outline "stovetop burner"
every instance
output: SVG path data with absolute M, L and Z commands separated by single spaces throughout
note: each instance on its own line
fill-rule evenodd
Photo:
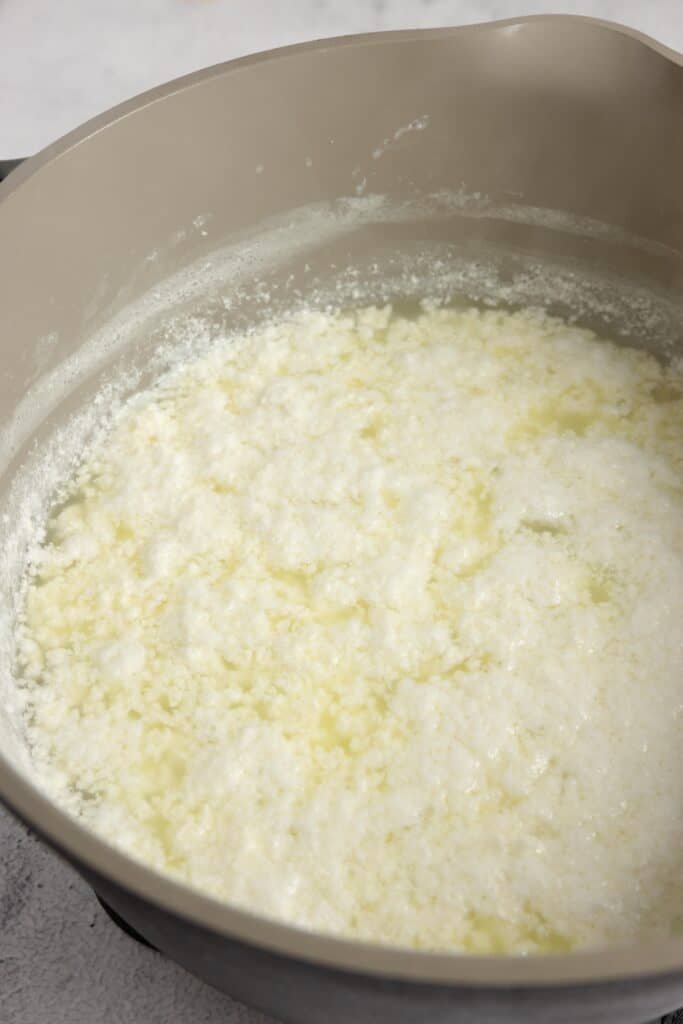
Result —
M 103 900 L 95 893 L 100 905 L 111 921 L 122 931 L 128 936 L 140 944 L 157 952 L 161 952 L 146 939 L 129 924 Z M 644 1024 L 683 1024 L 683 1008 L 656 1020 L 647 1022 Z
M 159 952 L 155 946 L 146 939 L 127 922 L 100 897 L 95 894 L 99 904 L 112 922 L 122 931 L 128 936 L 140 944 L 153 950 Z

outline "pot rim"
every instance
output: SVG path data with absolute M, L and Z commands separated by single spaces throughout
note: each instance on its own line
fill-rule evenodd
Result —
M 7 761 L 0 751 L 0 797 L 11 810 L 68 860 L 153 904 L 207 930 L 275 954 L 355 974 L 421 984 L 474 987 L 551 987 L 671 974 L 683 971 L 683 936 L 644 944 L 541 956 L 475 956 L 454 952 L 426 952 L 367 943 L 307 930 L 258 915 L 204 895 L 149 868 L 99 838 L 62 810 Z M 635 29 L 599 19 L 570 15 L 535 15 L 463 26 L 357 34 L 316 40 L 270 50 L 208 67 L 151 89 L 96 116 L 23 162 L 0 186 L 0 202 L 6 200 L 32 176 L 96 134 L 138 110 L 218 76 L 235 74 L 254 65 L 293 57 L 311 51 L 442 38 L 457 34 L 498 31 L 541 22 L 561 28 L 571 24 L 632 39 L 672 64 L 683 68 L 683 55 Z

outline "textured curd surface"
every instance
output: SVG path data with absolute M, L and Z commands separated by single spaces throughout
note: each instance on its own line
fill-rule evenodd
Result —
M 312 928 L 416 947 L 492 952 L 548 951 L 669 932 L 683 925 L 683 887 L 680 881 L 683 795 L 681 624 L 683 620 L 682 372 L 539 314 L 427 308 L 415 319 L 372 308 L 350 315 L 309 314 L 249 337 L 222 342 L 129 403 L 105 440 L 86 458 L 68 499 L 54 513 L 27 589 L 18 642 L 29 738 L 47 787 L 99 832 L 138 858 L 220 898 Z

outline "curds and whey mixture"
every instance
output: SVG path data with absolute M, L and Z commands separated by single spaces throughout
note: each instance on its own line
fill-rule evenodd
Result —
M 372 307 L 349 313 L 308 313 L 244 337 L 222 340 L 126 403 L 105 439 L 87 452 L 65 499 L 52 512 L 26 588 L 17 641 L 27 734 L 45 787 L 92 828 L 136 858 L 222 900 L 312 929 L 410 947 L 490 953 L 548 952 L 672 933 L 683 926 L 683 744 L 680 737 L 683 708 L 683 370 L 536 312 L 458 310 L 426 304 L 415 318 Z

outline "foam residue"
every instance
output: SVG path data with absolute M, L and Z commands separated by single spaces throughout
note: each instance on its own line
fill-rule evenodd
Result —
M 430 118 L 427 113 L 399 127 L 389 136 L 383 139 L 372 151 L 372 160 L 378 160 L 403 137 L 411 133 L 424 131 L 428 126 Z

